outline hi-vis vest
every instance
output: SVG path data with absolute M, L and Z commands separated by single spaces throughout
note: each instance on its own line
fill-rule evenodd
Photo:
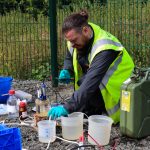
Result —
M 121 44 L 118 39 L 109 33 L 103 30 L 98 26 L 92 23 L 89 23 L 92 27 L 94 31 L 94 39 L 91 51 L 88 57 L 89 61 L 89 68 L 92 61 L 97 54 L 102 51 L 112 49 L 110 50 L 120 51 L 119 55 L 118 56 L 110 66 L 102 80 L 99 86 L 99 88 L 102 94 L 105 105 L 106 110 L 109 116 L 113 119 L 115 123 L 119 122 L 120 118 L 120 100 L 121 86 L 124 81 L 128 78 L 129 78 L 131 74 L 134 67 L 134 64 L 128 53 L 124 47 Z M 77 84 L 78 79 L 82 76 L 82 70 L 77 60 L 77 50 L 72 48 L 70 42 L 68 41 L 67 43 L 68 49 L 73 57 L 73 62 L 75 81 L 75 90 L 79 90 L 77 89 L 79 88 Z

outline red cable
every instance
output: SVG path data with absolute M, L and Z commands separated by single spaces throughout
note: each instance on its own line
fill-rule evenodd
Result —
M 113 140 L 115 141 L 114 145 L 112 149 L 113 150 L 115 150 L 118 143 L 117 144 L 118 140 L 117 139 Z
M 88 132 L 88 136 L 97 144 L 100 149 L 100 150 L 104 150 L 103 146 L 98 143 Z

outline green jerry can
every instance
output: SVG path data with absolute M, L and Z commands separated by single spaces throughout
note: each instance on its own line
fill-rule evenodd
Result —
M 150 68 L 146 69 L 141 69 L 137 68 L 135 69 L 134 70 L 133 75 L 122 84 L 121 89 L 121 98 L 120 125 L 120 130 L 122 135 L 124 135 L 128 136 L 132 138 L 141 138 L 150 135 Z

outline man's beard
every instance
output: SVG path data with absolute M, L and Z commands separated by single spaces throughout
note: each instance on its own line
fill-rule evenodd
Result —
M 86 54 L 86 48 L 81 48 L 83 49 L 77 49 L 77 53 L 80 55 L 82 55 Z
M 77 53 L 80 55 L 85 55 L 89 48 L 89 41 L 87 41 L 84 47 L 79 49 L 77 49 Z

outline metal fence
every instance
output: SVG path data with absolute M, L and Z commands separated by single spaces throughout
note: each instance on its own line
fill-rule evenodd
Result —
M 102 0 L 89 0 L 85 1 L 76 0 L 72 1 L 69 1 L 72 3 L 58 6 L 58 23 L 60 27 L 63 19 L 63 18 L 72 12 L 76 11 L 80 11 L 83 7 L 84 8 L 89 12 L 89 21 L 93 22 L 99 25 L 105 30 L 115 35 L 122 43 L 132 56 L 136 65 L 141 67 L 150 67 L 150 16 L 149 18 L 150 12 L 150 1 L 146 0 L 108 0 L 110 1 Z M 61 38 L 61 34 L 58 34 L 58 43 L 60 44 L 58 50 L 64 50 L 59 52 L 60 53 L 64 54 L 65 52 L 65 45 L 64 39 Z
M 33 78 L 40 79 L 50 74 L 49 68 L 50 66 L 50 43 L 49 39 L 50 35 L 49 25 L 49 21 L 47 13 L 49 13 L 45 11 L 46 6 L 48 5 L 40 3 L 34 3 L 30 4 L 31 1 L 27 0 L 21 0 L 23 1 L 15 0 L 9 0 L 5 1 L 0 1 L 0 58 L 0 75 L 10 75 L 16 78 L 20 78 L 24 79 Z M 44 7 L 42 11 L 43 5 Z
M 57 53 L 58 61 L 58 65 L 60 69 L 63 64 L 63 60 L 65 56 L 66 50 L 66 44 L 64 39 L 61 33 L 61 29 L 62 23 L 65 17 L 73 12 L 77 12 L 84 8 L 88 11 L 89 15 L 89 21 L 93 22 L 99 25 L 104 29 L 115 35 L 119 39 L 129 52 L 133 58 L 136 65 L 140 67 L 150 67 L 150 16 L 150 0 L 57 0 L 57 33 L 58 55 Z M 51 58 L 50 41 L 50 28 L 48 13 L 45 9 L 45 6 L 40 8 L 40 10 L 32 8 L 32 14 L 30 8 L 23 12 L 22 7 L 16 8 L 4 14 L 1 13 L 0 18 L 0 75 L 10 75 L 16 78 L 21 78 L 26 79 L 30 78 L 41 79 L 46 77 L 50 75 L 50 69 L 53 64 L 50 63 Z M 43 0 L 44 2 L 48 4 L 48 0 Z M 44 11 L 41 11 L 43 7 Z

